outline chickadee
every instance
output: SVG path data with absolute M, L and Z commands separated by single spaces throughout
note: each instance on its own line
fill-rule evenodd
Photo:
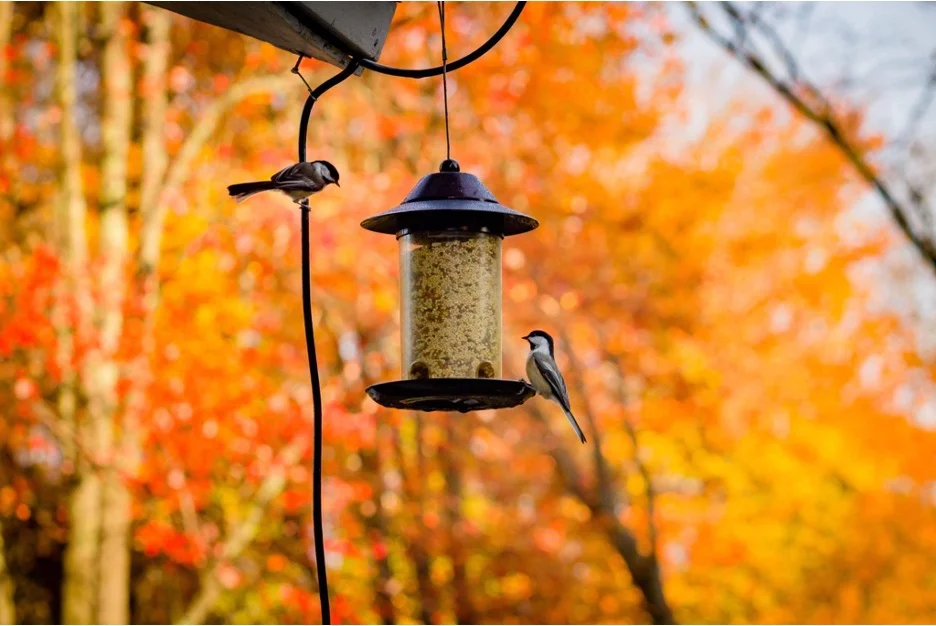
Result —
M 555 360 L 553 338 L 546 332 L 539 330 L 534 330 L 524 337 L 529 343 L 531 349 L 526 362 L 526 370 L 532 385 L 538 394 L 549 400 L 553 400 L 561 406 L 573 428 L 582 443 L 586 443 L 586 439 L 570 409 L 570 402 L 566 386 Z
M 228 190 L 231 196 L 235 198 L 237 202 L 241 202 L 254 195 L 263 191 L 276 190 L 281 191 L 297 203 L 322 190 L 330 183 L 340 187 L 339 180 L 339 174 L 334 165 L 322 159 L 310 162 L 301 162 L 286 168 L 278 172 L 268 181 L 261 181 L 229 185 Z

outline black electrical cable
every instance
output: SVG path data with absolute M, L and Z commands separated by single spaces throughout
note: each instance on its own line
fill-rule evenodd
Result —
M 302 271 L 303 287 L 303 316 L 313 398 L 314 438 L 313 445 L 313 487 L 312 504 L 314 545 L 318 586 L 323 624 L 331 624 L 325 557 L 322 503 L 322 446 L 323 416 L 322 399 L 314 336 L 311 300 L 311 289 L 312 277 L 310 257 L 310 210 L 307 198 L 301 202 Z M 310 92 L 304 106 L 300 120 L 298 144 L 298 162 L 307 161 L 306 147 L 309 118 L 314 104 L 321 95 L 351 76 L 359 65 L 354 59 L 341 72 Z M 298 74 L 298 61 L 295 69 Z
M 381 64 L 370 59 L 362 58 L 359 62 L 361 67 L 382 74 L 393 76 L 418 79 L 439 76 L 445 71 L 454 71 L 469 64 L 482 56 L 492 48 L 507 34 L 519 17 L 526 4 L 525 0 L 516 3 L 514 8 L 500 28 L 485 42 L 475 50 L 460 59 L 442 66 L 420 69 L 412 69 L 398 68 Z

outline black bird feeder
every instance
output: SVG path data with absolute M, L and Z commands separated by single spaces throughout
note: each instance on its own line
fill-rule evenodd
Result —
M 402 339 L 402 380 L 376 384 L 366 389 L 371 398 L 384 407 L 428 411 L 468 411 L 515 407 L 534 395 L 533 387 L 521 380 L 502 379 L 501 359 L 502 295 L 501 249 L 503 237 L 531 231 L 539 226 L 536 219 L 501 205 L 475 175 L 460 172 L 456 161 L 449 159 L 443 162 L 439 172 L 424 176 L 399 206 L 364 220 L 360 226 L 374 232 L 396 235 L 399 243 Z

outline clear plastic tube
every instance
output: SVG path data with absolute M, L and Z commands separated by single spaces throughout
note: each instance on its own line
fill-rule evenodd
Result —
M 501 236 L 483 232 L 441 231 L 411 233 L 399 237 L 400 251 L 402 346 L 403 378 L 501 378 L 501 331 L 502 319 Z

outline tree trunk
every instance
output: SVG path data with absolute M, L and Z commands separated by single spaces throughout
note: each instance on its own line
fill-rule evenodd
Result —
M 143 225 L 140 235 L 141 242 L 160 238 L 152 231 L 162 227 L 149 216 L 156 214 L 168 157 L 165 145 L 165 133 L 167 102 L 167 68 L 169 56 L 169 38 L 170 16 L 164 9 L 141 7 L 141 12 L 147 28 L 147 53 L 143 71 L 142 92 L 143 163 L 139 212 L 143 217 Z M 155 266 L 158 261 L 159 248 L 141 244 L 137 265 L 136 295 L 144 300 L 144 336 L 138 359 L 147 360 L 152 347 L 151 330 L 152 314 L 156 303 L 147 294 L 148 290 L 154 292 Z M 139 361 L 134 373 L 135 384 L 128 397 L 128 415 L 135 418 L 142 408 L 143 397 L 141 387 L 145 382 L 145 369 Z
M 461 512 L 461 470 L 456 461 L 458 446 L 454 424 L 455 420 L 450 417 L 446 420 L 447 444 L 448 451 L 441 456 L 446 487 L 445 510 L 446 526 L 449 530 L 449 554 L 452 564 L 452 582 L 454 593 L 454 610 L 457 624 L 475 624 L 479 623 L 472 601 L 469 587 L 466 577 L 465 565 L 466 557 L 463 544 L 463 528 Z
M 58 231 L 59 249 L 63 251 L 69 268 L 78 272 L 83 271 L 87 256 L 86 230 L 85 225 L 86 211 L 81 174 L 82 153 L 81 140 L 75 117 L 77 90 L 76 80 L 77 60 L 76 50 L 78 13 L 81 6 L 77 3 L 63 3 L 54 5 L 58 14 L 57 33 L 59 49 L 59 64 L 57 70 L 57 86 L 59 103 L 62 109 L 61 133 L 62 181 L 61 187 L 64 197 L 60 205 Z
M 0 525 L 0 624 L 7 624 L 12 625 L 16 623 L 16 618 L 14 601 L 14 590 L 12 578 L 6 564 L 5 548 L 2 525 Z
M 411 412 L 411 418 L 414 422 L 415 432 L 413 437 L 415 450 L 414 471 L 408 471 L 399 429 L 394 429 L 391 434 L 397 464 L 402 476 L 403 497 L 405 502 L 415 503 L 416 507 L 413 520 L 405 522 L 402 534 L 408 557 L 412 561 L 416 576 L 420 621 L 424 624 L 432 624 L 437 604 L 430 569 L 430 553 L 426 546 L 427 534 L 424 529 L 425 511 L 425 474 L 422 429 L 422 418 L 420 412 Z
M 15 171 L 14 158 L 15 154 L 13 140 L 15 129 L 15 94 L 13 81 L 6 81 L 10 64 L 10 59 L 7 55 L 0 52 L 0 186 L 4 186 L 14 202 L 14 193 L 10 188 L 10 173 Z M 11 40 L 15 6 L 14 2 L 0 2 L 0 51 L 6 51 Z M 16 224 L 16 220 L 4 220 L 4 224 L 0 228 L 0 237 L 5 241 L 12 240 L 15 236 L 14 231 Z
M 143 63 L 141 89 L 142 165 L 139 212 L 142 216 L 151 213 L 157 200 L 168 159 L 165 143 L 165 129 L 168 100 L 167 91 L 167 69 L 170 57 L 170 45 L 169 34 L 171 18 L 166 10 L 141 5 L 139 9 L 141 20 L 145 28 L 146 49 Z M 134 297 L 143 299 L 143 332 L 140 345 L 136 347 L 134 359 L 125 365 L 126 376 L 131 382 L 125 398 L 122 420 L 123 440 L 131 475 L 136 473 L 140 454 L 139 433 L 141 418 L 146 407 L 146 390 L 150 381 L 150 356 L 154 348 L 153 332 L 155 303 L 146 297 L 146 289 L 155 276 L 139 271 L 144 263 L 136 259 L 136 278 L 129 287 Z M 119 501 L 123 494 L 115 490 L 111 492 L 110 505 L 117 509 L 125 506 Z M 177 614 L 168 606 L 162 614 L 172 616 Z M 132 531 L 128 520 L 126 530 L 128 543 Z M 115 526 L 112 536 L 116 539 L 122 529 Z M 133 557 L 129 545 L 127 551 L 128 558 Z M 127 507 L 132 504 L 128 497 Z
M 131 73 L 126 37 L 121 24 L 125 11 L 124 3 L 100 3 L 101 27 L 106 39 L 103 58 L 104 109 L 101 127 L 103 145 L 100 235 L 102 293 L 96 319 L 99 325 L 100 343 L 92 370 L 87 373 L 90 419 L 95 426 L 97 444 L 104 457 L 112 460 L 113 467 L 103 475 L 99 597 L 97 622 L 108 624 L 126 623 L 129 618 L 131 498 L 122 476 L 136 471 L 133 460 L 137 434 L 123 427 L 121 446 L 117 444 L 118 393 L 117 387 L 120 370 L 117 355 L 123 324 L 123 308 L 126 286 L 128 226 L 125 202 L 127 190 L 127 166 L 132 118 Z
M 644 481 L 647 492 L 647 512 L 649 532 L 649 554 L 641 553 L 637 540 L 631 530 L 621 524 L 615 513 L 621 504 L 628 504 L 615 486 L 608 461 L 603 452 L 602 436 L 581 375 L 569 378 L 575 390 L 575 396 L 582 399 L 583 415 L 590 431 L 593 468 L 596 485 L 596 496 L 582 499 L 605 530 L 611 543 L 625 562 L 631 574 L 634 584 L 642 594 L 645 608 L 654 624 L 676 624 L 675 619 L 664 594 L 662 574 L 657 557 L 657 534 L 654 516 L 655 506 L 655 496 L 651 476 L 640 455 L 636 430 L 626 418 L 624 423 L 633 447 L 634 460 Z M 572 372 L 580 373 L 586 371 L 575 350 L 568 350 Z M 564 326 L 558 324 L 559 333 L 564 345 L 573 345 Z M 621 405 L 626 407 L 627 401 L 621 377 L 618 388 Z M 566 458 L 559 466 L 570 467 L 571 459 Z M 612 356 L 606 353 L 604 361 L 610 361 Z M 572 490 L 582 498 L 581 491 Z
M 57 96 L 62 110 L 60 192 L 55 219 L 56 242 L 62 260 L 64 280 L 60 281 L 57 297 L 56 326 L 58 338 L 58 361 L 62 371 L 62 380 L 59 391 L 59 417 L 88 444 L 92 454 L 96 453 L 93 438 L 88 437 L 87 425 L 79 422 L 76 412 L 78 378 L 74 362 L 74 333 L 82 332 L 89 317 L 90 300 L 86 285 L 86 211 L 81 174 L 82 153 L 80 136 L 75 121 L 76 89 L 76 47 L 80 4 L 63 2 L 53 5 L 56 14 L 59 63 L 57 70 Z M 99 547 L 101 486 L 99 477 L 88 460 L 80 457 L 71 450 L 66 450 L 76 472 L 76 485 L 69 499 L 70 532 L 64 557 L 63 622 L 73 624 L 94 623 L 97 597 L 97 556 Z M 73 296 L 77 309 L 77 328 L 70 325 L 66 309 L 69 296 Z
M 644 607 L 650 616 L 653 624 L 665 625 L 677 624 L 664 595 L 661 572 L 655 554 L 644 555 L 639 552 L 636 540 L 631 532 L 616 519 L 613 514 L 603 510 L 599 506 L 592 509 L 594 514 L 606 527 L 611 543 L 625 562 L 631 574 L 634 584 L 643 595 Z
M 7 84 L 6 78 L 9 66 L 9 59 L 6 54 L 0 53 L 0 183 L 9 185 L 9 181 L 3 180 L 10 176 L 10 172 L 14 171 L 13 163 L 14 153 L 12 141 L 15 131 L 13 96 L 12 98 L 13 84 Z M 0 51 L 5 51 L 11 39 L 14 14 L 14 2 L 0 2 Z M 13 220 L 8 220 L 0 229 L 0 236 L 5 240 L 10 239 L 13 232 Z
M 431 579 L 430 560 L 430 555 L 425 545 L 426 535 L 424 530 L 425 508 L 425 457 L 423 449 L 423 422 L 421 413 L 415 411 L 414 416 L 416 430 L 415 435 L 416 467 L 418 484 L 413 497 L 418 498 L 418 528 L 423 529 L 412 543 L 412 557 L 415 563 L 417 581 L 420 597 L 420 615 L 424 624 L 432 624 L 437 602 L 434 586 Z
M 389 542 L 385 514 L 382 505 L 382 497 L 384 493 L 384 483 L 379 450 L 381 435 L 379 427 L 374 451 L 360 451 L 362 462 L 362 474 L 374 477 L 372 482 L 374 511 L 370 517 L 364 517 L 363 523 L 368 530 L 370 541 L 374 547 L 373 557 L 377 566 L 377 575 L 374 582 L 375 606 L 382 624 L 397 624 L 396 612 L 388 586 L 392 578 L 388 557 L 388 548 Z M 377 546 L 383 546 L 378 551 Z
M 143 109 L 142 123 L 143 131 L 142 147 L 144 158 L 144 166 L 142 174 L 140 209 L 142 214 L 151 214 L 159 193 L 168 160 L 164 142 L 167 101 L 167 71 L 170 49 L 169 41 L 170 15 L 165 9 L 141 8 L 144 23 L 147 30 L 147 52 L 143 70 L 142 85 Z
M 4 88 L 0 88 L 0 149 L 3 153 L 4 161 L 8 155 L 9 144 L 14 132 L 14 127 L 12 103 L 5 85 Z M 0 2 L 0 50 L 5 50 L 11 39 L 14 8 L 14 2 Z M 8 59 L 6 54 L 0 54 L 0 81 L 5 81 L 8 67 Z

